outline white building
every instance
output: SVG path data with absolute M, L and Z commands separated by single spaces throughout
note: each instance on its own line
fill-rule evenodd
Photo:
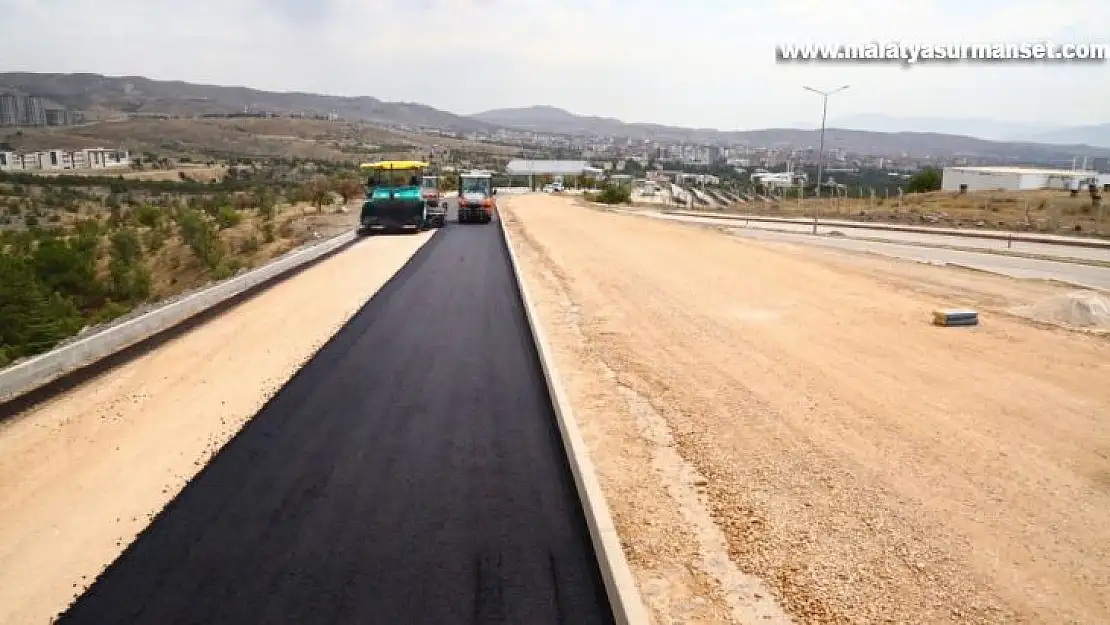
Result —
M 770 190 L 776 190 L 792 188 L 808 184 L 808 177 L 806 173 L 802 171 L 789 171 L 785 172 L 759 172 L 751 175 L 751 179 L 758 184 Z
M 92 148 L 80 150 L 46 150 L 30 152 L 0 152 L 0 171 L 17 171 L 40 170 L 55 171 L 60 170 L 125 168 L 131 165 L 130 155 L 128 151 L 102 148 Z
M 716 185 L 720 184 L 720 178 L 714 175 L 678 172 L 674 176 L 676 181 L 680 184 L 698 184 L 703 185 L 705 184 Z
M 1090 183 L 1099 183 L 1098 172 L 1081 170 L 1065 170 L 1015 167 L 945 167 L 942 176 L 942 190 L 955 192 L 963 189 L 969 191 L 996 190 L 1009 190 L 1070 189 L 1078 185 L 1081 189 Z

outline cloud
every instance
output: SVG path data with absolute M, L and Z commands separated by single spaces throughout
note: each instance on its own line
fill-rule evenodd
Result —
M 683 125 L 748 128 L 790 124 L 819 115 L 819 101 L 800 87 L 850 83 L 853 88 L 835 97 L 835 114 L 880 113 L 897 116 L 989 117 L 1004 120 L 1066 119 L 1079 123 L 1104 123 L 1110 94 L 1110 65 L 920 65 L 908 70 L 895 65 L 777 64 L 773 56 L 776 43 L 891 41 L 936 42 L 1054 40 L 1104 40 L 1099 26 L 1110 22 L 1110 4 L 1102 0 L 1056 0 L 1051 6 L 1031 0 L 897 3 L 886 0 L 699 1 L 533 0 L 422 0 L 404 3 L 367 2 L 363 0 L 194 0 L 182 3 L 120 0 L 102 4 L 85 0 L 0 0 L 0 36 L 6 51 L 0 69 L 51 72 L 81 71 L 351 95 L 371 95 L 392 100 L 418 101 L 457 112 L 544 103 L 582 113 Z

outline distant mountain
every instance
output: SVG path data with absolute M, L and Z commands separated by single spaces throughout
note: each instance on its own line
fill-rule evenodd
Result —
M 615 118 L 577 115 L 555 107 L 545 106 L 493 110 L 465 117 L 418 103 L 388 102 L 367 96 L 346 97 L 294 92 L 272 92 L 242 87 L 200 85 L 177 81 L 161 81 L 138 77 L 111 77 L 95 74 L 0 73 L 0 90 L 42 96 L 53 104 L 93 114 L 89 117 L 122 113 L 189 116 L 236 113 L 245 111 L 321 115 L 336 113 L 344 119 L 467 132 L 489 132 L 505 127 L 578 135 L 599 135 L 705 143 L 728 142 L 760 146 L 817 147 L 818 135 L 813 129 L 775 129 L 752 131 L 721 131 L 710 128 L 689 128 L 643 123 L 629 124 Z M 1033 142 L 997 142 L 966 136 L 928 132 L 906 132 L 890 133 L 829 128 L 825 145 L 859 153 L 893 156 L 940 157 L 959 155 L 1008 161 L 1069 163 L 1076 156 L 1110 156 L 1110 146 L 1105 139 L 1105 127 L 1099 135 L 1090 130 L 1076 130 L 1076 135 L 1054 134 L 1039 141 L 1067 141 L 1067 145 L 1049 145 Z M 1107 147 L 1070 145 L 1078 140 Z M 1068 129 L 1049 129 L 1043 132 L 1062 133 Z
M 725 131 L 703 128 L 697 129 L 653 124 L 629 123 L 606 117 L 580 116 L 552 106 L 533 106 L 521 108 L 499 109 L 475 114 L 472 118 L 495 125 L 543 132 L 582 135 L 590 134 L 628 137 L 635 139 L 660 139 L 705 142 L 727 141 L 756 146 L 816 147 L 820 141 L 817 131 L 812 129 L 783 128 L 748 131 Z M 1075 156 L 1110 156 L 1110 147 L 1102 148 L 1079 145 L 1048 145 L 1031 142 L 1010 142 L 992 141 L 971 136 L 933 132 L 884 132 L 847 129 L 836 127 L 826 129 L 826 145 L 858 153 L 893 156 L 942 157 L 957 155 L 994 159 L 1001 161 L 1052 162 L 1067 163 Z
M 1110 148 L 1110 124 L 1068 127 L 1057 124 L 1006 122 L 984 119 L 962 118 L 900 118 L 877 114 L 864 114 L 836 118 L 831 124 L 841 128 L 878 132 L 927 132 L 970 136 L 995 141 L 1024 142 L 1067 145 L 1088 145 L 1101 148 Z
M 1051 131 L 1028 135 L 1022 138 L 1039 143 L 1054 144 L 1070 144 L 1081 143 L 1110 149 L 1110 123 L 1097 125 L 1064 128 Z
M 1013 141 L 1059 129 L 1059 125 L 1036 123 L 1006 122 L 979 118 L 943 118 L 921 117 L 900 118 L 881 114 L 861 114 L 839 117 L 831 120 L 831 124 L 841 128 L 867 131 L 892 133 L 905 132 L 937 133 L 967 136 L 996 141 Z
M 556 107 L 541 105 L 519 108 L 497 109 L 471 115 L 473 119 L 500 126 L 544 132 L 578 135 L 628 136 L 634 138 L 660 138 L 694 140 L 712 136 L 719 131 L 709 128 L 697 129 L 642 123 L 630 124 L 614 118 L 577 115 Z
M 136 76 L 118 77 L 87 74 L 0 73 L 0 90 L 42 96 L 59 105 L 76 110 L 111 113 L 190 115 L 237 113 L 247 111 L 295 114 L 327 115 L 334 112 L 346 119 L 413 126 L 433 127 L 445 130 L 472 131 L 491 130 L 489 125 L 469 117 L 457 115 L 421 104 L 383 101 L 372 97 L 346 97 L 294 92 L 271 92 L 242 87 L 200 85 L 177 81 L 159 81 Z

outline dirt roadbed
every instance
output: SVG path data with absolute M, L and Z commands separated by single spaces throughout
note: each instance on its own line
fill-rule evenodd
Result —
M 712 230 L 590 209 L 564 197 L 528 196 L 510 199 L 502 209 L 593 457 L 625 548 L 655 622 L 960 623 L 1110 623 L 1110 339 L 1030 322 L 1007 311 L 1066 292 L 1062 286 L 803 246 L 745 241 Z M 929 325 L 934 308 L 977 306 L 983 321 L 978 328 L 940 328 Z
M 294 279 L 279 284 L 135 360 L 0 425 L 0 623 L 46 623 L 77 597 L 232 436 L 432 235 L 428 233 L 414 236 L 370 238 L 304 271 Z

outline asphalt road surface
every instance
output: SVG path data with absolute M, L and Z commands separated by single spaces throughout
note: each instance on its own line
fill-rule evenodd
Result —
M 499 230 L 497 221 L 490 224 L 448 224 L 266 405 L 58 621 L 67 625 L 296 623 L 301 624 L 587 624 L 613 621 Z

